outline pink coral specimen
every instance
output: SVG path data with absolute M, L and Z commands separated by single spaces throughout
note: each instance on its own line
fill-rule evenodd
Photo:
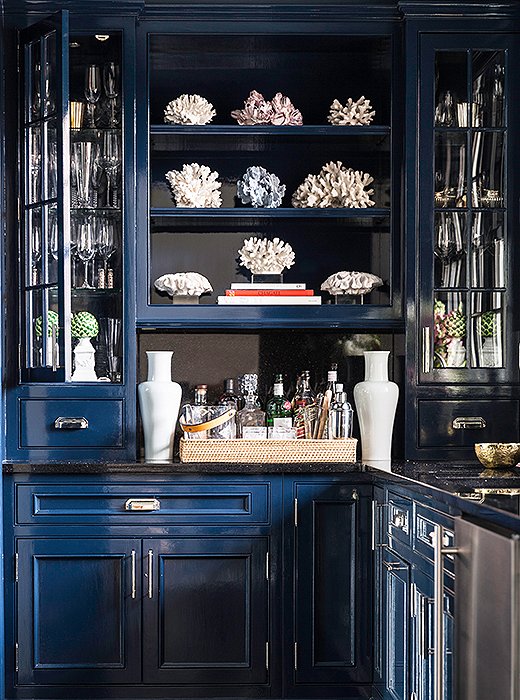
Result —
M 244 103 L 244 109 L 240 110 L 235 110 L 231 112 L 231 116 L 241 125 L 270 124 L 273 112 L 272 107 L 270 102 L 265 100 L 262 94 L 253 89 Z
M 273 111 L 273 115 L 270 122 L 274 125 L 302 125 L 303 121 L 301 112 L 294 106 L 289 97 L 283 95 L 282 93 L 278 92 L 271 101 Z
M 244 109 L 231 111 L 231 116 L 238 121 L 239 125 L 255 125 L 262 124 L 285 125 L 301 125 L 303 120 L 301 113 L 292 103 L 288 97 L 278 92 L 275 96 L 272 101 L 265 100 L 263 95 L 253 89 L 244 104 Z

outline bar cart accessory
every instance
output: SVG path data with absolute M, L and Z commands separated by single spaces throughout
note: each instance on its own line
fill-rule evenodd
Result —
M 373 120 L 375 113 L 369 99 L 362 96 L 356 101 L 349 97 L 344 106 L 338 99 L 334 99 L 330 107 L 330 112 L 327 118 L 328 122 L 334 125 L 369 125 Z
M 214 291 L 208 279 L 203 275 L 196 272 L 179 272 L 164 275 L 155 280 L 154 285 L 159 292 L 166 292 L 172 299 L 172 304 L 198 304 L 200 295 Z
M 328 277 L 322 284 L 320 289 L 327 292 L 334 297 L 336 304 L 341 303 L 341 298 L 346 296 L 359 297 L 362 305 L 364 295 L 383 284 L 383 280 L 379 277 L 371 273 L 352 271 L 340 271 Z
M 71 129 L 80 129 L 83 125 L 83 121 L 85 109 L 85 103 L 81 101 L 71 101 L 70 106 L 70 125 Z
M 167 172 L 165 176 L 170 186 L 174 202 L 176 207 L 199 208 L 220 208 L 222 203 L 220 189 L 222 184 L 217 180 L 219 172 L 213 171 L 207 166 L 196 163 L 182 165 L 182 171 L 172 170 Z
M 172 351 L 147 351 L 148 371 L 147 380 L 140 383 L 138 387 L 138 396 L 144 435 L 145 462 L 167 462 L 173 460 L 173 449 L 175 429 L 181 401 L 182 393 L 180 385 L 171 379 L 171 369 Z
M 91 313 L 87 311 L 80 311 L 72 316 L 71 325 L 71 334 L 73 338 L 80 339 L 74 350 L 74 364 L 75 368 L 71 378 L 72 381 L 97 381 L 97 376 L 95 372 L 95 350 L 90 341 L 90 339 L 97 336 L 99 332 L 99 325 L 95 316 Z
M 169 102 L 164 111 L 164 122 L 172 124 L 201 125 L 209 124 L 216 115 L 216 112 L 212 104 L 205 98 L 197 94 L 183 94 Z
M 251 204 L 255 207 L 276 208 L 281 206 L 283 197 L 286 190 L 286 186 L 280 183 L 279 177 L 260 166 L 252 166 L 248 167 L 242 178 L 237 181 L 237 195 L 243 204 Z
M 309 174 L 292 195 L 292 206 L 298 208 L 366 208 L 376 205 L 369 197 L 374 194 L 374 189 L 366 189 L 373 181 L 373 177 L 367 173 L 344 167 L 341 161 L 330 161 L 323 166 L 317 175 Z

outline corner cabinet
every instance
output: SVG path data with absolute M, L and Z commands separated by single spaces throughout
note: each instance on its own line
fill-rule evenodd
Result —
M 415 359 L 415 383 L 408 387 L 408 405 L 416 427 L 408 432 L 407 458 L 472 458 L 474 442 L 518 441 L 519 397 L 518 253 L 517 246 L 519 177 L 517 171 L 520 137 L 515 107 L 520 95 L 513 68 L 520 60 L 517 36 L 502 31 L 471 33 L 471 20 L 463 33 L 419 31 L 416 93 L 419 106 L 416 118 L 409 116 L 408 128 L 416 131 L 417 176 L 409 193 L 410 230 L 416 230 L 415 247 L 410 245 L 409 262 L 415 269 L 415 324 L 410 325 L 409 348 Z M 410 28 L 410 45 L 416 33 Z
M 173 22 L 146 20 L 138 26 L 139 63 L 137 80 L 139 180 L 139 252 L 137 313 L 139 326 L 197 328 L 319 328 L 358 327 L 398 328 L 402 323 L 399 251 L 400 247 L 399 188 L 401 137 L 393 126 L 399 115 L 401 93 L 392 76 L 399 57 L 398 25 L 389 8 L 387 18 L 367 23 L 353 20 L 347 9 L 334 8 L 333 32 L 327 9 L 317 7 L 315 21 L 309 18 L 308 8 L 269 8 L 265 15 L 258 9 L 238 7 L 231 14 L 222 7 L 205 11 L 198 8 L 195 22 L 178 11 Z M 218 305 L 217 300 L 234 283 L 249 281 L 250 272 L 238 264 L 238 251 L 249 236 L 288 241 L 295 253 L 295 264 L 282 276 L 285 283 L 304 283 L 322 298 L 322 305 Z M 370 174 L 373 206 L 362 208 L 295 208 L 290 201 L 293 193 L 310 173 L 316 174 L 330 161 Z M 165 174 L 194 162 L 218 172 L 222 204 L 214 208 L 177 207 Z M 303 126 L 239 125 L 230 112 L 242 108 L 252 89 L 260 92 L 270 101 L 278 91 L 288 96 L 303 115 Z M 250 166 L 261 166 L 278 176 L 286 188 L 280 208 L 268 208 L 242 204 L 237 196 L 237 182 Z M 334 298 L 319 289 L 324 279 L 340 270 L 359 270 L 374 273 L 383 279 L 383 285 L 366 295 L 364 303 L 334 304 Z M 207 277 L 214 289 L 194 304 L 176 303 L 155 288 L 154 280 L 167 273 L 195 271 Z M 217 114 L 207 125 L 165 124 L 164 111 L 169 102 L 183 93 L 197 93 L 211 102 Z M 358 99 L 362 94 L 369 98 L 375 112 L 374 122 L 363 126 L 333 126 L 326 120 L 332 100 Z
M 129 442 L 135 415 L 134 398 L 126 402 L 126 387 L 134 383 L 133 361 L 135 338 L 126 331 L 133 322 L 133 288 L 127 272 L 133 256 L 129 237 L 133 227 L 133 57 L 129 56 L 134 21 L 99 17 L 87 33 L 76 18 L 64 10 L 19 32 L 20 85 L 21 102 L 18 118 L 20 152 L 19 201 L 20 214 L 17 276 L 9 273 L 17 287 L 19 367 L 11 373 L 8 395 L 8 459 L 64 460 L 73 457 L 83 459 L 120 459 L 133 457 L 136 449 Z

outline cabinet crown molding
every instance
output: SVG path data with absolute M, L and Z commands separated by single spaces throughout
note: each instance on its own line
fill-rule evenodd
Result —
M 34 14 L 43 15 L 62 10 L 68 10 L 76 15 L 90 15 L 94 14 L 111 15 L 139 14 L 144 7 L 144 0 L 83 0 L 83 3 L 75 0 L 5 0 L 5 9 L 6 13 L 14 13 L 24 15 Z

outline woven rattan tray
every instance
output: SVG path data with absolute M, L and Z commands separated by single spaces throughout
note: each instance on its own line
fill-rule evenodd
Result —
M 187 440 L 181 437 L 180 444 L 180 459 L 184 462 L 269 463 L 329 462 L 334 463 L 352 463 L 356 461 L 356 450 L 357 440 L 353 438 L 341 440 L 312 439 L 282 440 L 211 439 L 203 440 Z

